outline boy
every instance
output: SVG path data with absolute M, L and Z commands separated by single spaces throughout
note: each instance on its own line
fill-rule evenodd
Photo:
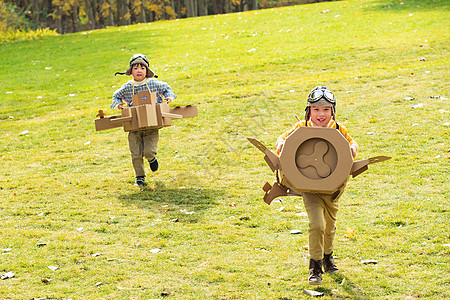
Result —
M 332 194 L 312 193 L 302 192 L 303 201 L 309 220 L 309 257 L 310 255 L 308 283 L 312 285 L 318 285 L 322 284 L 322 265 L 325 272 L 330 273 L 337 273 L 338 269 L 333 260 L 333 245 L 336 229 L 336 222 L 338 207 L 338 200 L 344 191 L 345 183 L 338 191 Z M 300 121 L 290 130 L 281 135 L 277 141 L 277 153 L 280 153 L 286 139 L 295 129 L 302 126 L 311 127 L 321 127 L 336 128 L 349 142 L 353 158 L 356 156 L 357 148 L 357 144 L 350 136 L 347 130 L 343 125 L 336 122 L 335 110 L 336 100 L 332 92 L 324 86 L 317 86 L 309 93 L 305 116 L 305 120 Z
M 136 54 L 131 57 L 128 68 L 125 73 L 115 73 L 134 77 L 113 93 L 113 101 L 111 108 L 123 109 L 124 101 L 128 106 L 132 106 L 132 95 L 137 94 L 143 90 L 157 93 L 157 102 L 160 103 L 163 101 L 171 102 L 177 97 L 172 91 L 170 86 L 166 83 L 158 80 L 152 77 L 157 77 L 153 71 L 149 67 L 149 62 L 147 56 L 140 54 Z M 149 161 L 150 169 L 154 172 L 158 170 L 159 164 L 156 157 L 157 151 L 157 145 L 159 138 L 159 129 L 146 129 L 148 130 L 133 131 L 129 132 L 128 138 L 133 167 L 135 172 L 135 185 L 141 187 L 145 186 L 145 173 L 143 156 Z

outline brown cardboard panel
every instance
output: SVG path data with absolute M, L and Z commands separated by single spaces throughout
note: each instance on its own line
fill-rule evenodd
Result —
M 315 127 L 311 128 L 305 127 L 300 127 L 291 134 L 286 140 L 280 155 L 280 173 L 283 180 L 291 185 L 289 187 L 298 192 L 318 192 L 331 193 L 335 191 L 347 181 L 352 165 L 353 161 L 348 141 L 336 129 Z
M 157 102 L 157 97 L 156 92 L 149 93 L 151 92 L 148 91 L 141 91 L 136 95 L 132 95 L 132 103 L 134 107 L 150 104 L 156 104 Z
M 385 156 L 376 156 L 378 157 L 373 157 L 368 159 L 356 161 L 354 162 L 352 167 L 351 174 L 353 178 L 357 176 L 367 170 L 369 164 L 381 162 L 386 160 L 391 159 L 391 157 Z
M 112 116 L 108 117 L 95 119 L 95 125 L 96 131 L 98 131 L 110 129 L 123 126 L 122 125 L 122 122 L 111 122 L 121 118 L 122 120 L 121 116 Z
M 179 106 L 171 108 L 169 112 L 173 114 L 181 115 L 183 119 L 184 118 L 187 118 L 194 117 L 198 116 L 197 106 L 193 105 L 188 105 L 186 106 Z
M 134 131 L 171 126 L 171 120 L 198 116 L 196 105 L 182 106 L 171 108 L 167 102 L 164 102 L 160 104 L 156 103 L 156 93 L 150 93 L 143 91 L 134 98 L 134 103 L 148 103 L 137 106 L 127 107 L 121 110 L 122 115 L 118 116 L 104 117 L 104 113 L 99 112 L 98 116 L 101 118 L 95 119 L 95 125 L 97 131 L 109 129 L 123 126 L 125 131 Z M 142 100 L 143 96 L 149 97 L 150 100 Z M 154 104 L 150 104 L 151 101 Z
M 378 156 L 363 160 L 353 162 L 349 144 L 343 135 L 336 129 L 316 127 L 300 127 L 291 134 L 286 140 L 279 157 L 277 156 L 261 143 L 255 139 L 247 138 L 255 147 L 265 154 L 264 158 L 272 171 L 278 171 L 277 182 L 272 186 L 268 183 L 262 188 L 265 192 L 264 201 L 269 204 L 275 198 L 285 194 L 290 195 L 301 196 L 301 192 L 333 193 L 346 184 L 351 174 L 354 177 L 367 170 L 369 164 L 380 162 L 390 159 L 390 157 L 384 156 Z

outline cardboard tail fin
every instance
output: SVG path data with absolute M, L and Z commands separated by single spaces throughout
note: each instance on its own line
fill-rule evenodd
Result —
M 288 196 L 287 188 L 277 182 L 275 182 L 272 187 L 267 181 L 263 188 L 264 191 L 266 192 L 263 198 L 264 202 L 265 202 L 269 205 L 270 205 L 272 201 L 276 198 L 283 196 Z

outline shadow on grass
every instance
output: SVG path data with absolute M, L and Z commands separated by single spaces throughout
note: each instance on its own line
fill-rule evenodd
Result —
M 336 283 L 340 285 L 345 292 L 353 299 L 362 300 L 370 299 L 371 298 L 365 295 L 364 296 L 364 291 L 357 285 L 354 283 L 346 276 L 341 273 L 333 273 L 335 274 L 330 274 L 330 276 Z
M 320 286 L 316 287 L 309 286 L 304 290 L 311 290 L 323 293 L 323 296 L 331 296 L 332 294 L 333 299 L 346 299 L 367 300 L 371 297 L 366 296 L 362 290 L 347 277 L 339 272 L 334 274 L 330 274 L 325 276 L 329 276 L 340 286 L 339 290 L 343 290 L 346 294 L 341 296 L 334 293 L 332 289 Z
M 168 217 L 182 220 L 193 223 L 199 220 L 199 213 L 210 208 L 218 205 L 218 199 L 225 193 L 220 190 L 197 188 L 185 188 L 167 187 L 162 181 L 158 181 L 152 186 L 148 186 L 135 193 L 119 195 L 119 198 L 124 204 L 150 210 L 156 212 L 164 212 Z

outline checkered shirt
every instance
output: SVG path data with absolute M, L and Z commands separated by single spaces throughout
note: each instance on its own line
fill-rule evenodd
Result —
M 160 103 L 166 98 L 176 99 L 177 95 L 173 94 L 171 87 L 166 83 L 153 78 L 152 78 L 147 81 L 150 92 L 156 92 L 157 96 L 157 102 Z M 110 107 L 115 108 L 119 103 L 126 102 L 128 106 L 132 106 L 133 85 L 134 84 L 130 81 L 122 85 L 122 87 L 115 91 L 113 95 L 113 102 Z M 134 94 L 137 94 L 141 91 L 147 91 L 148 89 L 146 84 L 138 86 L 134 86 Z

